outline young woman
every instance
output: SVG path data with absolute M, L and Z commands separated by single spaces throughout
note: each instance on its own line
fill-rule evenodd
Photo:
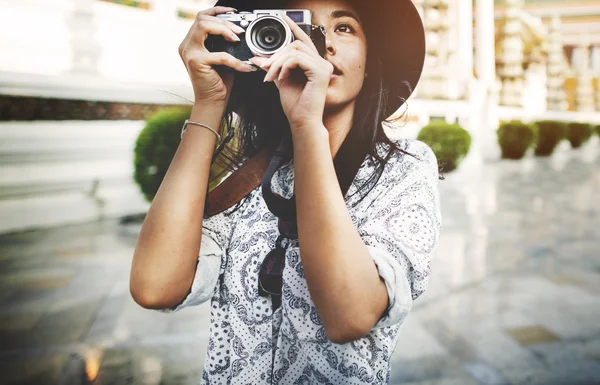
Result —
M 212 300 L 210 340 L 201 383 L 207 384 L 383 384 L 389 381 L 391 355 L 396 345 L 399 328 L 415 300 L 427 287 L 431 258 L 438 241 L 440 225 L 437 160 L 429 148 L 416 140 L 390 140 L 383 131 L 383 121 L 403 104 L 420 77 L 425 53 L 423 28 L 418 14 L 410 0 L 382 1 L 346 0 L 222 1 L 216 7 L 200 13 L 179 50 L 188 71 L 196 98 L 190 120 L 201 125 L 189 125 L 167 174 L 149 210 L 135 250 L 131 274 L 131 291 L 134 299 L 145 308 L 175 310 Z M 233 207 L 213 216 L 204 216 L 209 170 L 216 143 L 215 132 L 234 111 L 238 113 L 236 143 L 241 152 L 230 159 L 232 165 L 258 153 L 277 136 L 290 139 L 285 158 L 265 185 L 254 190 Z M 321 57 L 310 38 L 292 20 L 286 20 L 297 40 L 271 57 L 254 57 L 248 64 L 223 53 L 210 52 L 204 47 L 208 35 L 220 35 L 233 43 L 244 30 L 215 15 L 235 10 L 220 4 L 235 5 L 238 10 L 267 9 L 311 9 L 312 23 L 326 28 L 325 56 Z M 216 65 L 234 68 L 236 74 L 214 70 Z M 278 278 L 277 262 L 284 266 Z

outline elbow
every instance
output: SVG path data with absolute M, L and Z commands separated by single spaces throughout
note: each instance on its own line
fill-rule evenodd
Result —
M 161 298 L 149 292 L 139 288 L 130 285 L 130 293 L 132 298 L 137 304 L 146 309 L 153 310 L 158 310 L 162 309 L 163 302 Z
M 345 344 L 364 338 L 372 329 L 375 323 L 368 319 L 352 322 L 350 316 L 345 320 L 341 320 L 334 325 L 324 326 L 328 338 L 332 343 L 339 344 Z
M 143 286 L 130 283 L 130 293 L 133 300 L 142 307 L 149 310 L 158 310 L 171 309 L 177 306 L 179 302 L 165 296 L 164 292 L 153 290 L 149 290 Z

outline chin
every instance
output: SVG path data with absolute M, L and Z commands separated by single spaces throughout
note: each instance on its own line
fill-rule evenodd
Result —
M 326 97 L 325 106 L 326 110 L 338 109 L 342 108 L 346 106 L 355 100 L 353 97 L 349 99 L 347 95 L 343 95 L 339 92 L 329 92 L 332 90 L 329 90 Z
M 356 98 L 360 92 L 360 87 L 363 85 L 356 85 L 347 89 L 350 87 L 345 87 L 345 84 L 341 84 L 337 82 L 332 82 L 327 91 L 325 105 L 325 109 L 337 109 L 342 108 L 353 102 Z

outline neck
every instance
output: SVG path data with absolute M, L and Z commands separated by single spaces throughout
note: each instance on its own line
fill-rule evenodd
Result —
M 329 134 L 329 141 L 332 155 L 334 158 L 343 143 L 352 126 L 355 104 L 354 100 L 353 102 L 345 105 L 339 108 L 326 110 L 323 119 L 324 124 Z

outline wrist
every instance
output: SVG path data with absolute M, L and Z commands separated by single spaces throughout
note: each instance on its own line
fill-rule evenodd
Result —
M 226 109 L 226 103 L 222 102 L 209 101 L 205 100 L 194 101 L 190 117 L 193 120 L 211 120 L 211 122 L 216 120 L 220 121 L 223 119 Z
M 218 103 L 212 103 L 205 101 L 197 102 L 193 105 L 189 120 L 208 125 L 216 131 L 220 133 L 222 124 L 226 109 L 226 105 Z
M 309 122 L 304 122 L 292 124 L 290 127 L 291 132 L 293 137 L 307 136 L 314 137 L 321 137 L 325 135 L 328 136 L 328 132 L 322 121 L 307 121 Z

